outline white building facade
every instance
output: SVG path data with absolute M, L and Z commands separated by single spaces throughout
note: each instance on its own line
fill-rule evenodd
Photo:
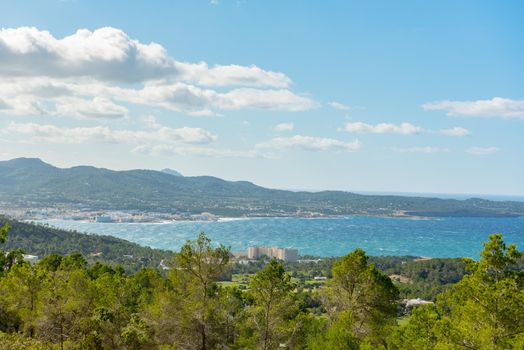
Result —
M 274 258 L 285 261 L 298 261 L 298 249 L 292 249 L 273 247 L 258 247 L 256 246 L 248 248 L 247 255 L 248 259 L 257 259 L 265 255 L 271 258 Z

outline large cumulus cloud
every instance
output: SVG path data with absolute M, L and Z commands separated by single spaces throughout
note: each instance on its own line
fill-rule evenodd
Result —
M 234 64 L 210 66 L 207 62 L 181 62 L 170 56 L 164 47 L 156 43 L 142 43 L 119 29 L 107 27 L 94 30 L 80 29 L 71 35 L 59 39 L 48 32 L 32 27 L 16 28 L 0 29 L 0 92 L 2 96 L 0 111 L 20 115 L 35 114 L 68 115 L 79 117 L 116 118 L 128 115 L 127 103 L 159 107 L 195 115 L 212 115 L 221 110 L 256 109 L 290 111 L 301 111 L 317 107 L 318 103 L 307 97 L 290 91 L 292 80 L 283 73 L 266 70 L 254 65 L 244 66 Z

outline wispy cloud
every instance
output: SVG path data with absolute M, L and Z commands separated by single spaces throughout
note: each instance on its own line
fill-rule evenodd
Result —
M 441 128 L 440 133 L 447 136 L 459 137 L 462 137 L 471 135 L 471 133 L 468 129 L 460 127 L 452 127 L 454 128 L 446 129 L 442 129 Z
M 358 151 L 361 147 L 360 141 L 356 139 L 349 142 L 342 141 L 337 139 L 317 137 L 298 135 L 290 137 L 280 137 L 274 138 L 268 141 L 257 144 L 256 147 L 261 149 L 264 148 L 279 150 L 288 149 L 298 149 L 312 151 L 335 151 L 354 152 Z
M 159 142 L 177 144 L 208 144 L 215 141 L 219 138 L 214 134 L 204 129 L 187 127 L 178 128 L 160 127 L 152 131 L 130 130 L 114 130 L 104 126 L 67 128 L 48 124 L 28 123 L 17 123 L 11 122 L 7 127 L 6 131 L 11 134 L 17 134 L 28 137 L 24 142 L 42 142 L 71 144 L 94 143 L 127 143 L 131 144 L 142 143 L 149 143 L 154 144 Z
M 132 153 L 153 156 L 186 156 L 212 158 L 248 158 L 273 159 L 278 157 L 271 154 L 260 152 L 257 150 L 242 150 L 222 149 L 206 147 L 198 147 L 178 146 L 166 144 L 161 144 L 157 145 L 141 145 L 136 147 L 131 150 Z
M 491 155 L 499 152 L 501 150 L 497 147 L 472 147 L 466 150 L 467 153 L 477 156 L 480 156 Z
M 417 147 L 399 148 L 394 147 L 392 150 L 397 153 L 423 153 L 428 154 L 437 153 L 450 152 L 450 149 L 446 148 L 433 147 L 429 146 L 425 146 L 421 147 Z
M 294 129 L 294 123 L 290 122 L 288 123 L 280 123 L 276 125 L 275 124 L 274 130 L 278 132 L 291 131 Z
M 344 111 L 347 111 L 351 108 L 349 106 L 335 101 L 333 101 L 328 103 L 330 106 L 336 109 Z
M 488 117 L 508 119 L 515 118 L 520 119 L 524 119 L 524 100 L 517 100 L 499 97 L 495 97 L 487 100 L 463 101 L 449 101 L 451 100 L 433 102 L 427 103 L 422 105 L 423 109 L 428 110 L 442 110 L 451 116 L 480 117 Z
M 185 156 L 219 158 L 249 158 L 274 159 L 278 157 L 270 152 L 262 152 L 256 149 L 246 150 L 238 150 L 215 147 L 218 136 L 204 129 L 187 127 L 175 128 L 160 126 L 153 117 L 146 118 L 146 123 L 151 123 L 152 130 L 145 131 L 141 130 L 112 129 L 104 126 L 67 128 L 48 124 L 28 123 L 10 123 L 3 133 L 5 135 L 15 135 L 20 142 L 27 143 L 50 143 L 70 145 L 77 144 L 115 144 L 130 145 L 130 153 L 154 156 Z
M 398 125 L 387 123 L 381 123 L 374 125 L 369 124 L 361 122 L 350 122 L 345 125 L 345 131 L 352 133 L 362 133 L 385 134 L 389 133 L 396 134 L 409 135 L 418 134 L 424 131 L 424 129 L 418 126 L 405 122 Z

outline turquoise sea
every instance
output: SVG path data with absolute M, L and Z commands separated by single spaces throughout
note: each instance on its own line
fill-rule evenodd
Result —
M 351 216 L 353 217 L 304 219 L 300 218 L 264 218 L 229 220 L 210 222 L 183 221 L 158 224 L 103 223 L 80 222 L 61 220 L 48 220 L 43 222 L 56 227 L 97 234 L 111 235 L 147 246 L 164 249 L 176 250 L 188 239 L 194 239 L 198 233 L 203 231 L 214 241 L 219 242 L 231 247 L 233 251 L 243 251 L 249 246 L 255 245 L 297 248 L 300 255 L 335 256 L 343 255 L 360 246 L 370 255 L 408 255 L 438 257 L 466 257 L 477 258 L 484 242 L 490 233 L 503 233 L 506 243 L 516 243 L 520 250 L 524 250 L 524 218 L 435 218 L 422 220 L 376 217 Z

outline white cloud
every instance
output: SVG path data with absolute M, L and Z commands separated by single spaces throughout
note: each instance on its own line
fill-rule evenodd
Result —
M 126 107 L 116 104 L 109 99 L 101 97 L 95 97 L 91 100 L 67 97 L 56 100 L 55 107 L 55 111 L 46 111 L 50 114 L 55 114 L 63 116 L 73 116 L 91 118 L 96 118 L 115 119 L 124 117 L 128 114 L 128 110 Z
M 307 97 L 299 96 L 286 89 L 273 90 L 267 89 L 240 88 L 225 92 L 220 92 L 180 82 L 171 84 L 147 83 L 142 88 L 129 88 L 109 85 L 99 82 L 81 80 L 76 82 L 50 79 L 11 78 L 0 82 L 0 92 L 8 108 L 4 108 L 1 112 L 16 114 L 59 114 L 63 111 L 71 114 L 71 110 L 78 110 L 72 115 L 97 116 L 103 115 L 104 110 L 108 110 L 108 116 L 128 114 L 123 106 L 117 107 L 113 101 L 156 107 L 187 113 L 191 115 L 216 115 L 218 110 L 260 109 L 265 110 L 294 111 L 301 111 L 318 107 L 318 103 Z M 67 106 L 59 108 L 63 103 Z M 46 96 L 43 91 L 48 91 Z
M 280 123 L 276 125 L 275 124 L 274 130 L 278 132 L 291 131 L 294 129 L 294 123 L 290 122 L 288 123 Z
M 524 120 L 524 100 L 516 100 L 498 97 L 495 97 L 489 100 L 463 101 L 442 101 L 427 103 L 422 105 L 423 109 L 428 110 L 441 110 L 446 111 L 447 115 L 454 116 L 487 117 L 491 117 L 507 119 L 515 118 Z
M 452 127 L 454 128 L 446 129 L 442 129 L 441 128 L 440 133 L 447 136 L 462 137 L 471 135 L 471 132 L 467 129 L 460 127 Z
M 299 96 L 287 90 L 260 90 L 248 88 L 238 89 L 223 93 L 182 83 L 171 84 L 167 85 L 161 84 L 146 84 L 142 89 L 132 89 L 95 83 L 76 84 L 72 83 L 63 84 L 62 88 L 67 91 L 67 95 L 44 97 L 34 94 L 34 90 L 39 90 L 41 86 L 28 86 L 24 82 L 17 80 L 9 83 L 0 83 L 0 93 L 5 91 L 3 113 L 26 115 L 48 114 L 75 115 L 98 117 L 119 117 L 127 114 L 127 108 L 116 104 L 112 101 L 157 107 L 199 116 L 216 115 L 218 110 L 261 109 L 263 110 L 300 111 L 315 108 L 317 103 L 306 97 Z M 97 96 L 106 96 L 103 98 Z
M 292 80 L 283 73 L 264 70 L 254 65 L 249 66 L 231 65 L 216 65 L 210 68 L 206 62 L 195 63 L 190 63 L 176 62 L 176 66 L 179 74 L 177 79 L 194 84 L 208 86 L 232 86 L 261 87 L 288 88 L 291 84 Z
M 46 124 L 28 123 L 17 123 L 11 122 L 3 132 L 4 135 L 14 135 L 23 143 L 39 143 L 44 142 L 60 144 L 92 144 L 99 143 L 132 145 L 131 153 L 155 156 L 171 156 L 175 155 L 216 158 L 251 158 L 274 159 L 275 155 L 257 150 L 242 150 L 222 149 L 210 146 L 219 138 L 210 132 L 200 128 L 192 128 L 188 127 L 176 128 L 161 127 L 152 131 L 128 130 L 114 130 L 104 126 L 86 127 L 77 127 L 69 128 Z M 27 135 L 27 139 L 20 138 Z
M 237 109 L 250 108 L 272 110 L 282 110 L 294 112 L 312 109 L 319 107 L 319 104 L 307 97 L 297 95 L 288 90 L 283 89 L 277 90 L 261 90 L 249 88 L 239 88 L 223 94 L 218 94 L 219 98 L 217 102 L 217 107 L 224 109 Z
M 491 155 L 496 153 L 500 151 L 500 149 L 496 147 L 472 147 L 466 150 L 467 153 L 477 156 Z
M 282 111 L 301 111 L 316 108 L 319 104 L 308 98 L 297 95 L 288 90 L 273 90 L 269 89 L 261 90 L 250 88 L 242 88 L 223 93 L 183 83 L 165 85 L 147 85 L 142 89 L 138 90 L 117 88 L 100 88 L 100 93 L 107 95 L 113 95 L 114 99 L 131 102 L 131 103 L 148 105 L 188 113 L 194 115 L 214 115 L 216 110 L 227 110 L 256 109 Z
M 185 143 L 192 143 L 205 144 L 210 143 L 215 141 L 219 138 L 214 134 L 201 128 L 184 127 L 173 129 L 175 128 L 163 127 L 158 129 L 157 133 L 160 137 L 162 139 L 177 141 L 181 141 Z
M 4 98 L 4 108 L 0 108 L 4 114 L 21 115 L 40 115 L 44 114 L 58 116 L 68 116 L 84 118 L 105 118 L 112 119 L 121 118 L 127 116 L 129 111 L 127 107 L 117 104 L 110 98 L 99 95 L 88 96 L 88 94 L 75 94 L 75 89 L 76 85 L 63 83 L 57 81 L 51 80 L 24 78 L 20 79 L 7 79 L 0 81 L 0 93 Z
M 256 145 L 257 148 L 267 148 L 280 150 L 292 148 L 297 149 L 315 151 L 325 151 L 334 150 L 350 152 L 355 152 L 359 150 L 362 144 L 356 139 L 350 142 L 345 142 L 340 140 L 328 138 L 314 137 L 308 136 L 296 135 L 291 137 L 278 137 Z
M 398 125 L 386 123 L 381 123 L 374 125 L 369 124 L 361 122 L 350 122 L 345 125 L 345 130 L 350 133 L 366 133 L 383 134 L 390 133 L 406 135 L 418 134 L 424 131 L 421 127 L 416 126 L 409 123 L 402 123 Z
M 101 28 L 92 32 L 86 29 L 79 29 L 75 34 L 59 39 L 55 38 L 47 31 L 42 31 L 32 27 L 0 29 L 0 74 L 7 76 L 46 76 L 63 77 L 86 76 L 94 77 L 101 80 L 112 80 L 133 82 L 161 78 L 168 74 L 176 74 L 174 60 L 168 56 L 166 51 L 162 46 L 155 43 L 143 44 L 136 40 L 131 39 L 126 33 L 121 30 L 109 27 Z
M 25 77 L 19 78 L 7 77 L 3 77 L 0 81 L 0 94 L 5 97 L 12 96 L 31 96 L 37 98 L 54 98 L 64 96 L 69 96 L 73 95 L 73 91 L 71 89 L 70 84 L 60 80 L 52 78 L 34 77 Z
M 116 142 L 115 138 L 112 134 L 109 128 L 100 126 L 94 127 L 61 128 L 53 125 L 32 123 L 15 123 L 13 122 L 8 125 L 6 131 L 11 134 L 15 133 L 29 136 L 30 139 L 21 141 L 28 142 L 41 142 L 43 141 L 52 143 L 73 144 L 79 144 L 88 142 L 111 143 Z
M 3 114 L 24 115 L 36 115 L 40 114 L 114 118 L 130 114 L 125 104 L 137 104 L 163 108 L 193 115 L 218 115 L 220 110 L 256 109 L 282 111 L 301 111 L 319 107 L 318 102 L 290 91 L 291 79 L 282 73 L 262 69 L 256 66 L 224 65 L 209 66 L 206 62 L 195 63 L 181 62 L 172 58 L 162 46 L 156 43 L 144 44 L 130 37 L 121 30 L 107 27 L 91 31 L 82 28 L 74 34 L 63 38 L 56 38 L 48 32 L 33 28 L 24 27 L 13 29 L 0 29 L 0 95 L 3 101 L 0 109 Z M 220 86 L 220 91 L 211 88 Z
M 32 98 L 29 96 L 17 96 L 15 97 L 6 98 L 4 104 L 4 108 L 0 108 L 0 113 L 5 114 L 12 116 L 16 116 L 39 115 L 49 112 L 49 106 L 40 99 Z
M 393 151 L 397 153 L 421 153 L 430 154 L 435 153 L 450 152 L 450 150 L 446 148 L 433 147 L 429 146 L 425 146 L 421 147 L 417 147 L 399 148 L 392 148 Z
M 171 156 L 175 155 L 182 156 L 190 156 L 214 158 L 251 158 L 274 159 L 276 156 L 259 152 L 256 150 L 249 150 L 245 151 L 239 150 L 223 149 L 204 147 L 192 147 L 160 144 L 158 145 L 140 145 L 132 149 L 131 153 L 155 156 Z
M 210 0 L 210 4 L 213 5 L 219 5 L 219 0 Z
M 162 127 L 153 131 L 121 130 L 113 130 L 107 127 L 100 126 L 92 127 L 79 127 L 69 128 L 46 124 L 28 123 L 17 123 L 11 122 L 5 130 L 9 133 L 15 133 L 28 136 L 31 138 L 25 141 L 31 141 L 69 144 L 96 143 L 128 143 L 132 144 L 141 143 L 149 143 L 153 144 L 158 142 L 169 143 L 196 144 L 208 144 L 215 141 L 219 138 L 210 132 L 200 128 L 189 128 L 191 127 L 174 128 Z
M 216 65 L 210 68 L 206 62 L 196 63 L 180 62 L 169 56 L 166 49 L 157 43 L 145 44 L 131 38 L 122 30 L 110 27 L 106 27 L 94 30 L 80 29 L 75 33 L 60 39 L 54 37 L 51 33 L 32 27 L 0 29 L 0 76 L 42 76 L 63 78 L 68 77 L 89 77 L 105 81 L 140 82 L 167 78 L 210 86 L 226 86 L 230 85 L 283 88 L 290 86 L 291 80 L 283 73 L 264 70 L 256 66 L 224 65 Z
M 350 107 L 344 104 L 334 101 L 328 103 L 330 106 L 336 109 L 344 111 L 348 111 L 350 108 Z

